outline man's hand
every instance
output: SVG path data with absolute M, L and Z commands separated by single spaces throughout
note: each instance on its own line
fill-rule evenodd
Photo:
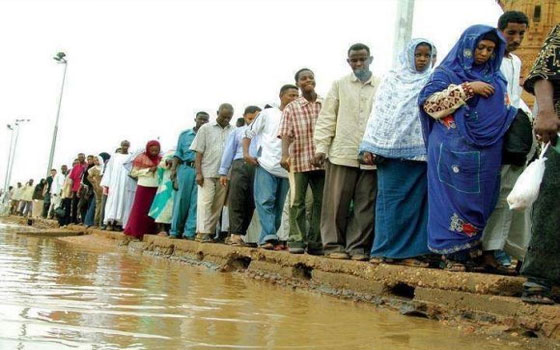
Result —
M 365 165 L 374 165 L 374 161 L 376 156 L 370 152 L 363 152 L 361 155 L 360 163 L 364 164 Z
M 281 167 L 288 171 L 290 171 L 290 161 L 289 156 L 285 156 L 283 155 L 280 162 Z
M 314 156 L 312 160 L 311 159 L 311 164 L 316 167 L 323 167 L 326 159 L 326 154 L 321 152 L 317 152 Z
M 228 180 L 227 176 L 220 176 L 219 183 L 220 181 L 220 183 L 223 187 L 227 186 Z
M 248 164 L 252 165 L 253 166 L 258 166 L 258 162 L 257 158 L 253 157 L 252 157 L 249 155 L 244 155 L 244 161 Z
M 476 82 L 471 82 L 467 84 L 473 89 L 474 93 L 484 97 L 487 98 L 493 94 L 494 94 L 495 90 L 493 86 L 487 83 L 480 81 L 474 81 Z
M 204 182 L 204 178 L 202 174 L 201 173 L 197 173 L 196 178 L 196 182 L 199 186 L 203 186 Z
M 560 120 L 556 114 L 554 110 L 548 110 L 544 111 L 539 111 L 536 119 L 535 126 L 535 131 L 538 140 L 544 142 L 545 144 L 551 141 L 554 145 L 558 137 L 558 132 L 560 129 Z
M 171 181 L 175 181 L 177 177 L 177 171 L 175 169 L 171 169 L 173 170 L 170 170 L 170 179 Z

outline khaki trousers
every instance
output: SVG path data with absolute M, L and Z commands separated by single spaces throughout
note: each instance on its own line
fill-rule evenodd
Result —
M 209 234 L 213 236 L 215 233 L 217 224 L 218 224 L 225 201 L 227 192 L 227 186 L 222 186 L 219 182 L 219 178 L 204 178 L 203 186 L 198 186 L 197 211 L 197 232 L 203 234 Z

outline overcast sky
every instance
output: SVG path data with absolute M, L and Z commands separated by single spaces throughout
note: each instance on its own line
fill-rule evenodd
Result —
M 279 88 L 285 83 L 293 83 L 294 72 L 305 66 L 315 71 L 318 93 L 325 96 L 333 80 L 350 72 L 345 60 L 347 47 L 354 42 L 362 42 L 370 46 L 374 55 L 373 72 L 379 76 L 391 67 L 396 4 L 395 0 L 350 0 L 330 1 L 282 0 L 240 1 L 236 0 L 174 1 L 99 0 L 95 1 L 19 1 L 0 1 L 0 97 L 0 187 L 4 184 L 10 134 L 5 125 L 16 118 L 25 117 L 33 120 L 21 128 L 12 182 L 43 177 L 46 171 L 63 68 L 51 58 L 57 51 L 66 51 L 69 62 L 54 165 L 69 164 L 78 152 L 96 154 L 103 151 L 113 152 L 121 139 L 131 140 L 133 150 L 142 147 L 150 139 L 159 137 L 163 150 L 174 148 L 179 132 L 192 126 L 195 111 L 206 110 L 214 117 L 218 104 L 225 102 L 233 103 L 238 118 L 246 105 L 276 102 Z M 494 0 L 416 0 L 413 36 L 431 39 L 437 45 L 440 59 L 444 57 L 464 29 L 471 24 L 495 24 L 502 11 Z

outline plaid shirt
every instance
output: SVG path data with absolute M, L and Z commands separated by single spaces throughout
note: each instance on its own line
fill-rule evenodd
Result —
M 279 129 L 278 136 L 280 138 L 284 136 L 290 137 L 293 141 L 290 147 L 290 166 L 292 172 L 304 172 L 318 170 L 323 170 L 310 164 L 315 152 L 315 145 L 313 139 L 314 131 L 318 116 L 322 106 L 322 99 L 318 97 L 315 102 L 309 102 L 304 97 L 300 97 L 285 107 Z

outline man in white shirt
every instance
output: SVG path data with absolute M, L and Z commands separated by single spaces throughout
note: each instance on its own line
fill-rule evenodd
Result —
M 255 173 L 254 192 L 255 204 L 261 226 L 261 231 L 258 242 L 259 246 L 278 245 L 279 240 L 277 233 L 281 223 L 284 204 L 289 187 L 288 173 L 280 164 L 282 157 L 282 141 L 277 136 L 279 127 L 282 117 L 282 112 L 287 105 L 299 97 L 298 88 L 294 85 L 284 85 L 280 91 L 281 106 L 264 109 L 255 119 L 247 129 L 243 141 L 243 151 L 246 162 L 257 166 Z M 257 158 L 252 157 L 249 151 L 251 144 L 258 137 Z
M 68 173 L 68 169 L 67 165 L 61 165 L 61 172 L 54 174 L 50 189 L 50 204 L 47 217 L 52 219 L 54 216 L 54 209 L 60 205 L 61 199 L 61 193 L 64 182 Z
M 503 164 L 501 172 L 501 188 L 497 205 L 488 222 L 483 234 L 484 263 L 488 268 L 497 272 L 509 272 L 503 267 L 508 265 L 509 257 L 501 252 L 504 251 L 518 260 L 523 260 L 530 237 L 530 229 L 525 212 L 519 212 L 510 210 L 506 200 L 517 179 L 526 167 L 512 164 Z M 526 110 L 526 106 L 521 99 L 522 89 L 520 85 L 521 59 L 512 53 L 520 47 L 529 24 L 529 20 L 524 13 L 516 11 L 507 11 L 499 18 L 498 28 L 506 39 L 506 52 L 500 69 L 507 81 L 507 89 L 509 101 L 512 106 Z
M 233 129 L 230 123 L 234 113 L 234 109 L 232 105 L 228 103 L 224 103 L 218 108 L 216 121 L 204 124 L 198 131 L 189 149 L 196 152 L 195 166 L 196 176 L 196 181 L 198 185 L 197 204 L 197 232 L 196 240 L 203 242 L 212 242 L 225 200 L 228 188 L 219 184 L 219 169 L 227 138 Z

